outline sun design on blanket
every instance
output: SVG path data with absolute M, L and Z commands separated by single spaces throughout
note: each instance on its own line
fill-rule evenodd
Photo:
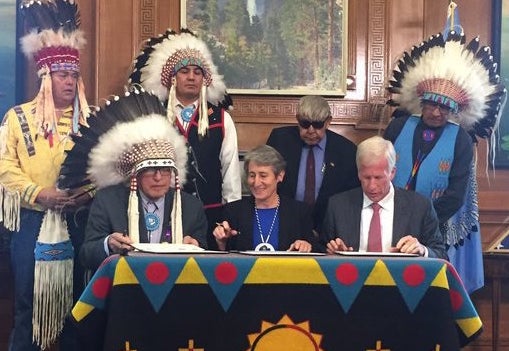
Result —
M 275 324 L 266 321 L 262 321 L 260 332 L 248 335 L 250 347 L 247 351 L 266 351 L 278 349 L 284 349 L 296 351 L 324 351 L 320 347 L 320 343 L 322 338 L 322 334 L 316 334 L 311 332 L 309 326 L 309 321 L 302 322 L 297 324 L 292 321 L 288 315 L 285 315 Z

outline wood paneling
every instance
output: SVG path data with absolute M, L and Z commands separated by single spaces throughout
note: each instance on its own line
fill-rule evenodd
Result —
M 164 32 L 168 28 L 178 28 L 180 19 L 180 1 L 170 0 L 82 0 L 78 2 L 82 16 L 82 28 L 85 32 L 88 42 L 86 50 L 82 54 L 82 69 L 87 90 L 87 96 L 92 104 L 101 105 L 103 101 L 113 94 L 121 94 L 128 79 L 133 61 L 142 47 L 146 39 Z

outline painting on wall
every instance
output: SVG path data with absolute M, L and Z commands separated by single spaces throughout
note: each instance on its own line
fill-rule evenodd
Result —
M 16 81 L 15 77 L 16 57 L 16 1 L 10 0 L 0 0 L 0 68 L 0 122 L 7 110 L 15 104 Z
M 346 94 L 347 0 L 278 0 L 181 0 L 181 25 L 193 31 L 208 44 L 220 74 L 224 75 L 226 85 L 230 93 L 240 94 L 303 95 L 309 94 L 341 96 Z
M 499 72 L 502 81 L 508 89 L 509 87 L 509 0 L 493 0 L 493 53 L 499 64 Z M 497 141 L 495 157 L 495 167 L 505 168 L 509 168 L 509 104 L 506 104 L 502 114 L 499 129 L 499 137 Z

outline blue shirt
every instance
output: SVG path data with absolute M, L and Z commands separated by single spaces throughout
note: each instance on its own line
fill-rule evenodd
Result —
M 256 213 L 253 214 L 254 219 L 253 224 L 253 250 L 259 243 L 270 243 L 276 251 L 278 250 L 279 236 L 279 212 L 276 217 L 276 208 L 260 208 L 256 210 L 258 214 L 258 219 L 257 220 Z M 258 220 L 259 218 L 261 229 L 262 233 L 260 233 L 260 229 L 258 226 Z

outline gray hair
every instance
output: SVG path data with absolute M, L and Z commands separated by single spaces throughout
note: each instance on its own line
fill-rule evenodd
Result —
M 362 141 L 357 147 L 356 162 L 358 170 L 363 165 L 368 166 L 378 162 L 385 157 L 388 163 L 388 171 L 391 172 L 395 166 L 396 160 L 396 153 L 393 145 L 390 141 L 385 139 L 380 136 L 374 136 Z
M 320 122 L 326 120 L 333 115 L 332 114 L 328 103 L 322 96 L 313 95 L 309 96 L 304 96 L 300 99 L 297 107 L 297 111 L 296 115 L 297 119 L 303 119 L 311 121 L 316 121 Z
M 286 162 L 282 156 L 277 150 L 272 147 L 268 145 L 259 145 L 251 150 L 245 155 L 244 162 L 244 171 L 247 178 L 250 161 L 259 165 L 266 166 L 271 166 L 275 174 L 278 175 L 285 170 L 286 166 Z

